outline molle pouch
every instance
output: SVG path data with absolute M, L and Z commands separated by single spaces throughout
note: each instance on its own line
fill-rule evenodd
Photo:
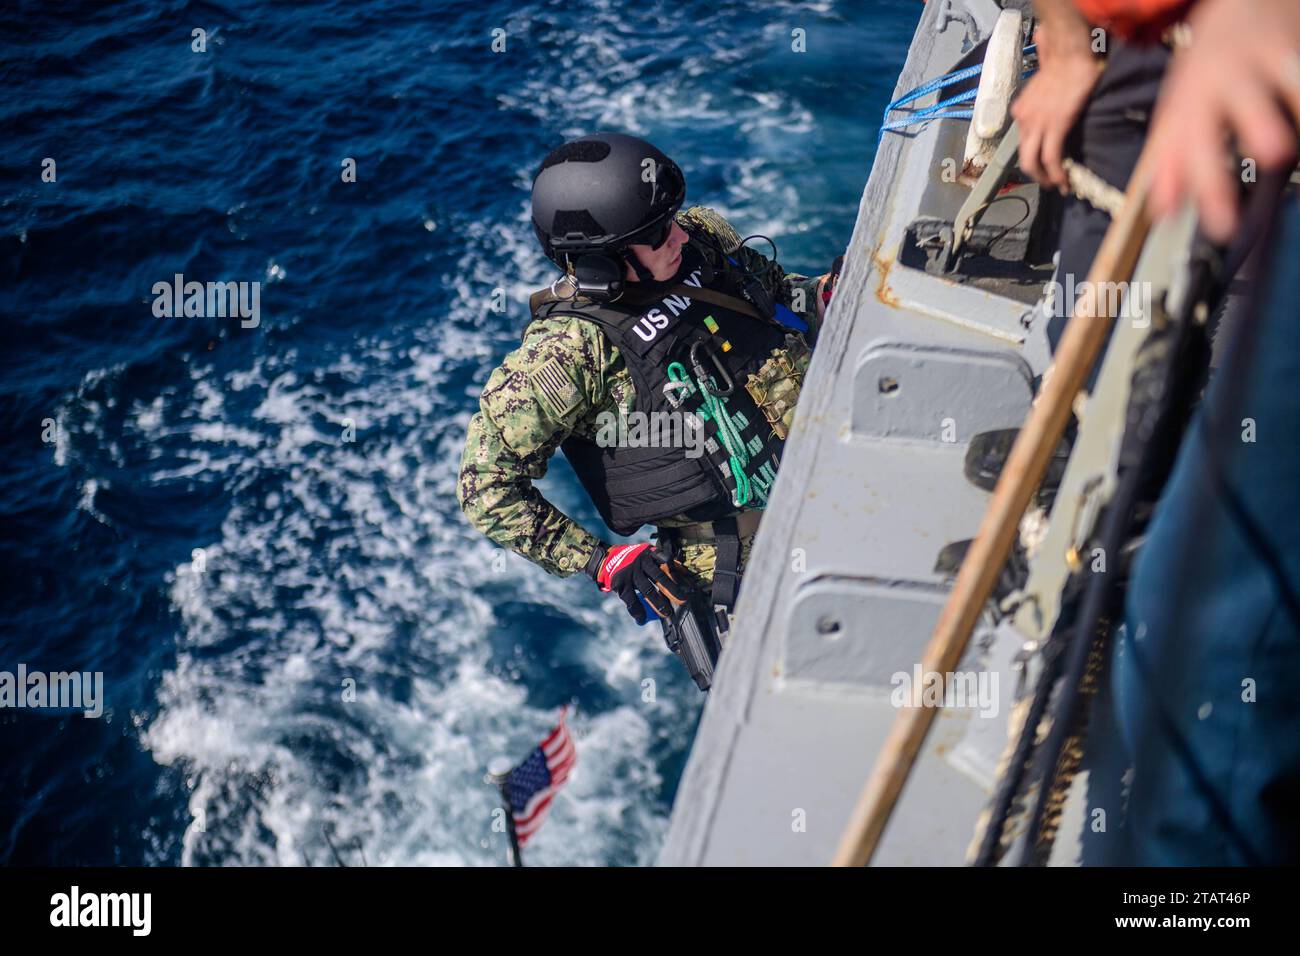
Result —
M 775 350 L 757 372 L 749 375 L 745 388 L 778 438 L 783 441 L 787 438 L 802 385 L 810 360 L 811 354 L 801 336 L 787 334 L 784 348 Z

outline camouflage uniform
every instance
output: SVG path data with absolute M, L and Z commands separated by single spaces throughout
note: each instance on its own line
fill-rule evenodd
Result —
M 599 415 L 631 413 L 636 403 L 632 380 L 620 354 L 594 322 L 575 316 L 554 315 L 529 324 L 520 347 L 508 355 L 489 378 L 480 397 L 480 410 L 471 420 L 458 483 L 458 497 L 470 523 L 498 544 L 525 557 L 552 573 L 563 577 L 582 570 L 601 541 L 545 500 L 531 483 L 545 475 L 551 455 L 571 433 L 594 440 Z M 775 350 L 750 390 L 770 420 L 787 431 L 810 354 L 803 347 Z M 808 339 L 815 339 L 817 324 L 815 296 L 818 279 L 786 273 L 773 262 L 763 281 L 771 294 L 809 323 Z M 678 222 L 717 237 L 726 249 L 740 241 L 735 230 L 711 209 L 693 207 L 677 215 Z M 711 580 L 715 547 L 707 543 L 685 543 L 678 557 L 700 584 Z M 748 271 L 762 274 L 769 260 L 744 246 L 733 254 Z M 662 527 L 681 527 L 697 523 L 683 516 L 662 521 Z M 742 566 L 750 550 L 752 535 L 742 540 Z

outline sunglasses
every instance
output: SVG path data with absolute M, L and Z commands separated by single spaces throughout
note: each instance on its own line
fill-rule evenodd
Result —
M 662 222 L 653 225 L 630 238 L 630 244 L 647 245 L 653 250 L 657 250 L 663 246 L 671 234 L 675 219 L 673 214 L 669 214 Z
M 671 164 L 659 164 L 656 169 L 656 174 L 653 180 L 651 207 L 669 205 L 662 220 L 631 236 L 628 241 L 632 244 L 647 244 L 653 250 L 657 250 L 663 246 L 671 234 L 676 212 L 680 207 L 685 197 L 685 184 L 676 166 Z

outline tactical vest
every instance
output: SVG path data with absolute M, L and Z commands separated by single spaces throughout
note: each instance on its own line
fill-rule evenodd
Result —
M 584 299 L 545 302 L 534 313 L 534 318 L 573 314 L 596 323 L 621 353 L 635 387 L 635 412 L 670 426 L 663 430 L 646 429 L 641 437 L 650 442 L 668 435 L 685 436 L 684 427 L 698 427 L 691 440 L 660 448 L 636 440 L 636 429 L 599 429 L 595 441 L 573 435 L 561 447 L 608 527 L 626 536 L 643 526 L 681 515 L 697 522 L 715 521 L 744 509 L 764 509 L 785 446 L 745 387 L 748 380 L 771 358 L 773 350 L 787 347 L 791 329 L 774 318 L 762 319 L 681 294 L 650 300 L 597 304 Z M 711 269 L 696 237 L 683 247 L 683 282 L 740 297 L 739 285 Z

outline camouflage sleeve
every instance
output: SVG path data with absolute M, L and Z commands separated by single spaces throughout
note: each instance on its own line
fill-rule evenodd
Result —
M 747 271 L 764 277 L 764 284 L 777 300 L 788 307 L 807 323 L 809 342 L 816 340 L 820 324 L 816 306 L 817 287 L 821 276 L 809 277 L 786 271 L 776 262 L 767 258 L 753 248 L 740 245 L 741 237 L 735 228 L 714 210 L 701 206 L 694 206 L 679 215 L 694 225 L 711 233 L 720 240 L 725 251 L 735 256 Z
M 520 347 L 506 357 L 489 378 L 480 397 L 480 410 L 471 420 L 458 483 L 458 498 L 470 523 L 501 546 L 522 555 L 552 574 L 567 576 L 582 569 L 600 541 L 545 499 L 531 483 L 545 475 L 550 457 L 586 415 L 606 401 L 608 369 L 619 356 L 595 325 L 573 317 L 557 317 L 532 323 Z

